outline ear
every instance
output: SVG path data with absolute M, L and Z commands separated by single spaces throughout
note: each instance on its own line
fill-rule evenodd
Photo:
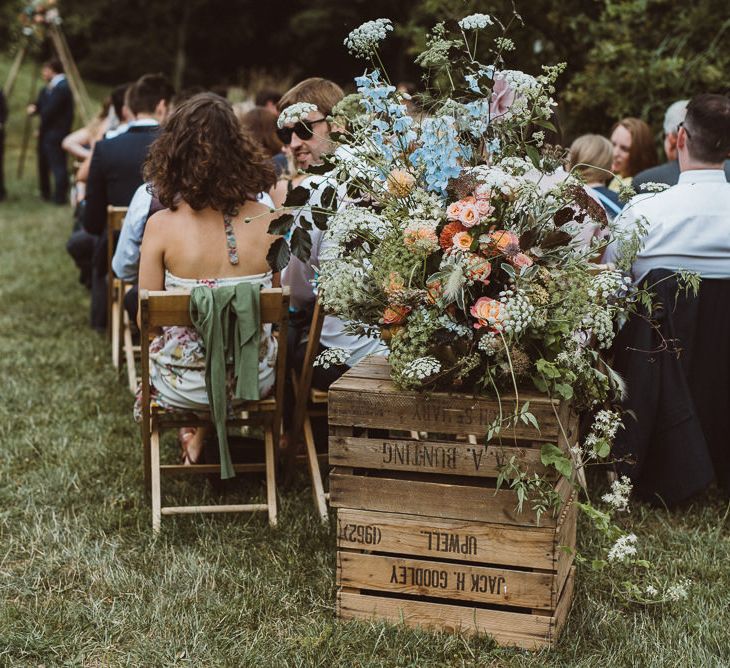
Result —
M 155 115 L 159 120 L 163 120 L 166 118 L 168 111 L 168 103 L 162 98 L 158 103 L 155 109 Z
M 687 141 L 687 135 L 686 131 L 683 126 L 678 129 L 676 140 L 676 145 L 678 149 L 685 149 Z

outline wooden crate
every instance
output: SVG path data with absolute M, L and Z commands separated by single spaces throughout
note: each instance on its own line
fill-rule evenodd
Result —
M 536 394 L 522 396 L 541 425 L 540 433 L 521 423 L 502 433 L 503 443 L 484 446 L 484 436 L 500 407 L 495 400 L 462 394 L 434 393 L 427 395 L 398 390 L 390 380 L 388 364 L 383 358 L 367 358 L 331 386 L 329 398 L 330 440 L 330 503 L 338 509 L 337 563 L 338 613 L 342 619 L 381 619 L 434 628 L 489 633 L 500 643 L 535 648 L 552 644 L 568 613 L 572 597 L 576 515 L 572 482 L 557 476 L 550 480 L 563 503 L 557 512 L 538 515 L 527 506 L 517 513 L 515 492 L 495 486 L 501 462 L 514 456 L 529 470 L 547 474 L 540 461 L 540 446 L 551 441 L 566 451 L 576 437 L 577 423 L 568 406 Z M 514 410 L 514 398 L 502 397 L 502 412 Z M 420 438 L 408 434 L 405 429 L 420 432 Z

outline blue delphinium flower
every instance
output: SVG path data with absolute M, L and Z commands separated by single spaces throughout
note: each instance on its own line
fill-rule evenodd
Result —
M 428 190 L 445 195 L 449 179 L 458 177 L 461 171 L 461 163 L 471 157 L 471 149 L 467 146 L 460 145 L 458 141 L 458 134 L 453 116 L 442 116 L 423 120 L 421 138 L 421 146 L 411 154 L 411 163 L 422 171 Z

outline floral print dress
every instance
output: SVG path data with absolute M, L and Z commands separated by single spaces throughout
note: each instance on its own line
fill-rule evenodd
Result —
M 185 410 L 193 412 L 207 411 L 209 406 L 205 383 L 205 350 L 196 329 L 176 326 L 163 328 L 163 332 L 150 343 L 150 373 L 152 406 L 164 410 Z M 165 290 L 180 290 L 189 291 L 196 286 L 205 285 L 211 288 L 234 285 L 241 282 L 258 283 L 264 289 L 272 286 L 272 272 L 247 276 L 212 279 L 196 279 L 180 278 L 165 270 Z M 274 387 L 277 349 L 277 341 L 272 335 L 270 323 L 262 326 L 259 355 L 259 385 L 261 397 L 267 396 Z M 229 397 L 232 397 L 235 384 L 232 372 L 228 380 Z

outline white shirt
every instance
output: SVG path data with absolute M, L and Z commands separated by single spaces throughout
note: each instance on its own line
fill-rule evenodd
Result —
M 621 238 L 628 238 L 641 220 L 646 229 L 641 248 L 631 269 L 634 281 L 638 282 L 651 270 L 659 268 L 674 270 L 684 269 L 696 272 L 708 279 L 730 279 L 730 187 L 723 170 L 689 170 L 681 173 L 678 184 L 660 193 L 639 195 L 633 198 L 616 219 L 617 238 L 608 245 L 602 262 L 616 262 L 621 256 Z
M 53 76 L 48 85 L 48 89 L 51 90 L 57 86 L 60 82 L 66 79 L 65 74 L 61 73 Z
M 291 302 L 292 307 L 300 309 L 312 304 L 316 298 L 316 269 L 327 255 L 327 251 L 336 244 L 326 238 L 324 232 L 314 225 L 309 233 L 312 241 L 312 247 L 309 261 L 305 263 L 293 256 L 282 272 L 281 279 L 282 285 L 290 286 Z M 324 318 L 320 340 L 321 344 L 328 348 L 340 348 L 350 352 L 347 366 L 353 366 L 361 359 L 371 354 L 387 355 L 388 349 L 380 339 L 356 336 L 345 333 L 346 322 L 329 315 Z M 324 189 L 329 185 L 336 187 L 337 183 L 325 176 L 311 176 L 304 179 L 300 185 L 312 189 L 308 206 L 319 206 Z M 302 217 L 311 221 L 311 216 L 305 207 L 297 213 L 294 225 L 298 225 Z M 338 193 L 338 208 L 347 205 L 344 194 L 344 187 L 340 186 Z

